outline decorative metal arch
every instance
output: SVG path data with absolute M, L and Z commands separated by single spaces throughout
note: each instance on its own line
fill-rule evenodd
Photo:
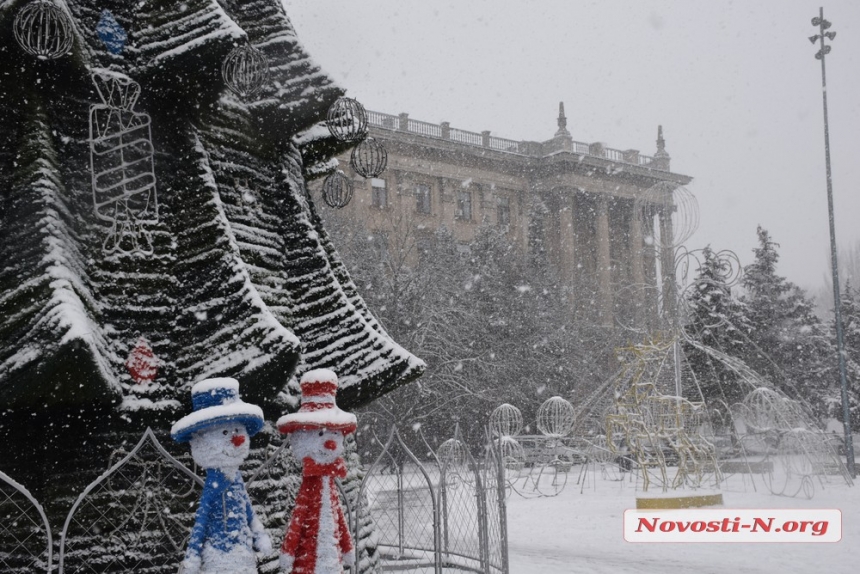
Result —
M 202 488 L 204 480 L 167 452 L 159 442 L 151 429 L 147 429 L 138 442 L 128 453 L 118 450 L 113 455 L 123 457 L 90 484 L 78 497 L 66 518 L 60 538 L 59 574 L 63 574 L 71 562 L 75 573 L 133 572 L 142 567 L 169 569 L 180 562 L 193 518 L 192 509 L 197 498 L 196 487 Z M 94 553 L 94 539 L 102 554 Z
M 442 574 L 442 563 L 439 525 L 440 521 L 437 493 L 430 475 L 425 467 L 406 445 L 394 426 L 391 431 L 382 451 L 367 471 L 360 485 L 357 500 L 362 502 L 355 510 L 353 531 L 357 532 L 363 512 L 371 512 L 371 508 L 378 509 L 374 518 L 379 539 L 378 549 L 386 548 L 396 553 L 390 559 L 399 562 L 398 570 L 419 569 L 432 567 L 434 574 Z M 429 495 L 432 511 L 430 541 L 427 535 L 425 524 L 423 529 L 417 520 L 407 520 L 404 498 L 409 491 L 417 497 L 424 489 Z M 419 472 L 404 476 L 402 464 L 395 455 L 395 450 L 400 452 Z M 394 473 L 385 477 L 382 472 L 386 467 Z M 391 516 L 390 512 L 392 504 L 396 510 L 396 516 Z M 392 493 L 397 499 L 388 501 Z M 424 507 L 418 504 L 415 508 L 420 510 Z
M 0 470 L 0 544 L 3 548 L 0 558 L 0 564 L 5 572 L 12 574 L 42 571 L 50 573 L 53 568 L 53 545 L 51 529 L 43 508 L 26 488 Z M 43 528 L 47 543 L 37 551 L 34 544 L 29 543 L 30 539 Z M 16 495 L 22 495 L 32 508 L 28 509 L 15 500 Z M 39 520 L 31 515 L 32 509 L 36 510 Z M 23 539 L 19 538 L 24 532 L 29 532 Z M 19 526 L 22 521 L 27 523 L 25 527 Z M 14 544 L 6 545 L 7 539 Z M 13 491 L 9 493 L 7 487 Z
M 457 424 L 452 438 L 443 442 L 435 452 L 419 429 L 419 434 L 433 457 L 439 474 L 438 495 L 439 520 L 438 524 L 441 566 L 446 571 L 466 571 L 481 574 L 505 574 L 509 572 L 507 541 L 506 499 L 508 483 L 500 453 L 494 444 L 499 438 L 493 438 L 490 430 L 486 429 L 485 457 L 476 459 L 467 445 Z M 457 444 L 458 456 L 449 456 L 452 444 Z M 510 436 L 502 439 L 513 440 Z

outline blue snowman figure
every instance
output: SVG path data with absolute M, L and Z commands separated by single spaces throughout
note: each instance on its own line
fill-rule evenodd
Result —
M 262 524 L 255 514 L 239 470 L 250 451 L 250 437 L 259 432 L 265 423 L 260 407 L 242 401 L 239 395 L 239 382 L 230 377 L 203 380 L 191 388 L 193 412 L 172 425 L 171 436 L 179 443 L 190 442 L 193 460 L 206 471 L 206 480 L 182 566 L 184 574 L 257 574 L 255 549 L 265 555 L 272 553 L 271 541 Z

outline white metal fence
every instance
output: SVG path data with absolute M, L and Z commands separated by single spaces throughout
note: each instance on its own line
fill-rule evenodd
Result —
M 392 429 L 382 451 L 368 469 L 359 490 L 358 507 L 351 512 L 357 525 L 366 514 L 370 516 L 375 524 L 382 569 L 410 573 L 474 572 L 484 574 L 508 574 L 504 471 L 496 449 L 491 444 L 482 449 L 486 454 L 477 460 L 456 436 L 444 444 L 457 446 L 439 452 L 433 460 L 421 461 L 406 445 L 396 428 Z
M 114 450 L 107 470 L 86 487 L 74 501 L 64 523 L 59 539 L 55 541 L 45 511 L 28 489 L 0 471 L 0 572 L 11 574 L 57 573 L 62 574 L 155 573 L 177 573 L 193 523 L 203 478 L 169 453 L 159 442 L 151 429 L 147 429 L 135 445 Z M 501 459 L 493 446 L 486 447 L 486 455 L 477 461 L 465 448 L 457 458 L 445 455 L 423 463 L 407 447 L 394 428 L 380 455 L 364 472 L 356 494 L 348 496 L 340 489 L 353 537 L 366 534 L 369 523 L 374 528 L 373 545 L 378 556 L 368 567 L 362 567 L 362 574 L 377 570 L 422 573 L 464 572 L 508 574 L 504 471 Z M 287 443 L 283 444 L 249 477 L 248 488 L 277 464 L 284 465 Z M 58 561 L 54 560 L 55 542 L 58 547 Z

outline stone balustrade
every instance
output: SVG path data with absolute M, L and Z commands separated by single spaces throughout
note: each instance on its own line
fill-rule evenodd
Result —
M 489 148 L 496 151 L 528 156 L 539 157 L 562 151 L 606 159 L 617 163 L 634 165 L 662 171 L 669 171 L 668 162 L 655 161 L 654 157 L 640 154 L 637 150 L 620 150 L 606 147 L 600 143 L 588 143 L 574 141 L 568 138 L 556 138 L 543 142 L 517 141 L 490 135 L 490 131 L 472 132 L 451 127 L 447 121 L 437 124 L 411 119 L 407 113 L 395 115 L 372 111 L 368 111 L 368 124 L 376 128 L 413 133 L 421 136 L 452 141 L 472 146 Z

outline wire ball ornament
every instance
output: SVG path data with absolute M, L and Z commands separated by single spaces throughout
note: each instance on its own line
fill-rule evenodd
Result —
M 31 55 L 43 60 L 58 58 L 68 53 L 72 47 L 73 43 L 72 22 L 64 10 L 49 0 L 35 0 L 27 5 L 18 12 L 13 24 L 15 38 L 24 51 Z
M 503 436 L 499 439 L 498 446 L 503 467 L 507 471 L 512 471 L 519 472 L 525 465 L 526 460 L 525 451 L 521 444 L 515 438 L 508 436 Z
M 351 200 L 353 193 L 353 187 L 351 181 L 341 171 L 337 171 L 327 177 L 323 183 L 322 192 L 323 198 L 327 205 L 333 208 L 339 209 L 345 207 Z
M 368 137 L 362 141 L 352 150 L 350 162 L 353 168 L 357 173 L 365 178 L 374 178 L 380 176 L 387 166 L 388 153 L 382 144 L 376 138 Z
M 464 466 L 466 462 L 466 448 L 462 442 L 454 437 L 443 442 L 438 448 L 436 454 L 440 464 L 445 468 L 458 468 Z
M 672 249 L 678 247 L 691 238 L 699 224 L 699 209 L 697 199 L 685 187 L 667 182 L 660 182 L 647 190 L 635 200 L 634 211 L 642 224 L 643 239 L 646 245 L 654 249 Z
M 368 119 L 366 110 L 362 104 L 353 98 L 341 97 L 332 104 L 327 113 L 326 123 L 330 132 L 338 141 L 351 143 L 359 141 L 365 138 L 367 134 Z
M 781 430 L 786 432 L 792 429 L 806 428 L 805 419 L 800 403 L 790 399 L 774 390 L 766 387 L 760 387 L 747 394 L 742 403 L 745 408 L 743 414 L 744 422 L 751 428 L 752 432 L 762 433 L 773 430 Z
M 259 92 L 269 79 L 269 64 L 268 59 L 263 52 L 247 44 L 235 48 L 228 54 L 221 67 L 222 76 L 227 86 L 235 93 L 241 97 L 249 97 Z
M 539 431 L 546 436 L 551 437 L 562 437 L 568 435 L 573 427 L 575 416 L 574 408 L 571 403 L 559 396 L 548 398 L 540 407 L 537 414 L 537 426 Z
M 510 404 L 505 403 L 497 407 L 491 412 L 489 425 L 491 431 L 495 436 L 502 437 L 512 437 L 517 435 L 521 432 L 523 425 L 523 418 L 520 410 L 516 407 Z

